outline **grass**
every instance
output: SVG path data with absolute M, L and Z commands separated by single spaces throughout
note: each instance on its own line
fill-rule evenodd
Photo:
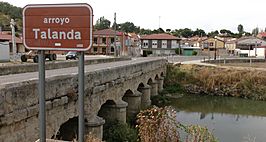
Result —
M 200 91 L 197 92 L 203 92 L 206 94 L 212 95 L 229 96 L 233 96 L 251 99 L 256 100 L 266 100 L 266 71 L 259 70 L 237 69 L 224 68 L 210 67 L 194 65 L 183 65 L 179 66 L 168 66 L 167 74 L 165 82 L 166 87 L 166 91 L 173 93 L 177 91 L 178 92 L 184 92 L 184 90 L 189 93 L 193 92 L 193 87 Z M 187 88 L 183 86 L 190 86 Z

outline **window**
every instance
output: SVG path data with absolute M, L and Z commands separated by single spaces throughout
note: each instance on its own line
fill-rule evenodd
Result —
M 94 47 L 93 50 L 95 52 L 97 52 L 97 47 Z
M 152 48 L 157 48 L 157 40 L 152 40 Z
M 104 38 L 106 37 L 102 38 L 102 43 L 105 44 L 106 44 L 106 38 Z
M 111 52 L 114 52 L 114 47 L 111 47 Z
M 146 42 L 143 42 L 143 48 L 147 48 L 148 46 L 148 41 L 144 41 Z
M 114 38 L 111 38 L 111 43 L 114 43 Z
M 209 46 L 214 46 L 214 44 L 215 43 L 211 42 L 210 41 Z
M 97 37 L 94 37 L 94 42 L 92 43 L 97 44 Z

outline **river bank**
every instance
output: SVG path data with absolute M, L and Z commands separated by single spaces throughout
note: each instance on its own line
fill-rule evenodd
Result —
M 195 65 L 169 65 L 168 68 L 165 83 L 166 88 L 164 94 L 181 93 L 204 95 L 230 96 L 245 98 L 255 100 L 266 100 L 266 71 L 260 70 L 248 69 L 242 68 L 238 69 L 234 68 L 225 68 L 205 66 Z

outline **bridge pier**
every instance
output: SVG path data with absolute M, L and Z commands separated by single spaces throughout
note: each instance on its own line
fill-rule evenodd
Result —
M 138 91 L 137 91 L 133 94 L 134 93 L 128 94 L 126 94 L 123 98 L 123 100 L 127 102 L 128 103 L 127 112 L 126 111 L 127 115 L 127 118 L 132 118 L 140 111 L 141 107 L 141 99 L 142 93 Z
M 160 93 L 163 89 L 164 79 L 164 77 L 161 77 L 157 80 L 158 84 L 158 90 Z
M 155 81 L 150 84 L 151 86 L 151 96 L 157 96 L 158 94 L 158 83 L 159 82 Z
M 85 120 L 85 135 L 91 134 L 96 137 L 100 139 L 104 138 L 103 137 L 103 126 L 105 122 L 106 121 L 102 118 L 98 116 L 94 116 L 93 118 L 89 119 L 88 119 L 87 123 Z
M 142 94 L 141 99 L 141 108 L 145 109 L 146 108 L 151 105 L 151 98 L 150 100 L 151 92 L 151 86 L 147 85 L 143 86 L 145 87 L 140 87 L 139 90 Z
M 104 118 L 107 121 L 111 121 L 118 120 L 119 122 L 126 123 L 126 108 L 128 105 L 128 103 L 121 100 L 121 101 L 114 103 L 116 104 L 108 103 L 104 104 L 99 112 L 99 116 Z

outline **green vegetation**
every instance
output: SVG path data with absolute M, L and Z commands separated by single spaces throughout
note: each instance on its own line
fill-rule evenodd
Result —
M 95 29 L 99 30 L 111 28 L 110 27 L 111 22 L 107 19 L 103 17 L 105 16 L 101 17 L 97 20 L 95 25 L 94 26 Z
M 22 8 L 17 7 L 9 4 L 10 3 L 4 2 L 0 2 L 0 26 L 2 29 L 3 30 L 10 30 L 10 20 L 13 18 L 15 20 L 16 24 L 16 31 L 22 31 Z
M 114 122 L 106 122 L 108 123 L 104 125 L 103 139 L 107 142 L 126 142 L 124 141 L 131 142 L 136 142 L 137 140 L 137 130 L 131 127 L 127 124 L 123 124 L 117 121 L 112 121 Z
M 197 51 L 193 51 L 192 54 L 194 56 L 198 55 L 197 54 Z
M 176 54 L 179 55 L 181 54 L 181 49 L 180 48 L 176 48 L 175 51 Z

